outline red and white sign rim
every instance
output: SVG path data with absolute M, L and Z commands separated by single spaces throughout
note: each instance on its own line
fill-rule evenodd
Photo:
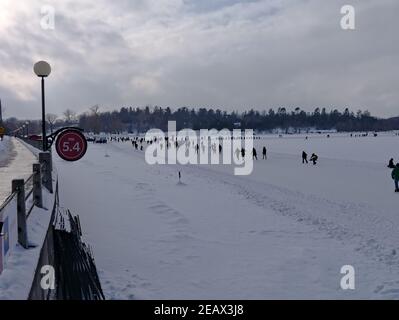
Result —
M 59 156 L 63 159 L 67 161 L 76 161 L 82 158 L 85 154 L 87 150 L 87 142 L 83 134 L 76 130 L 74 130 L 70 129 L 72 130 L 67 130 L 63 132 L 57 137 L 56 146 L 56 150 Z M 74 137 L 79 139 L 80 145 L 81 147 L 80 152 L 73 156 L 70 156 L 64 153 L 62 149 L 62 143 L 66 136 L 70 136 L 68 135 L 73 135 Z

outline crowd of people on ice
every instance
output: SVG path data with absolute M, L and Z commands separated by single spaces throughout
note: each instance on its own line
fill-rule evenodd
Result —
M 128 142 L 130 141 L 134 149 L 137 150 L 143 151 L 145 145 L 150 145 L 154 143 L 158 143 L 161 150 L 165 147 L 166 149 L 170 149 L 172 142 L 176 148 L 180 147 L 180 146 L 185 144 L 187 149 L 193 147 L 196 153 L 199 154 L 200 152 L 205 153 L 206 149 L 206 145 L 202 137 L 200 144 L 194 143 L 187 138 L 178 140 L 177 138 L 173 137 L 158 138 L 154 138 L 151 140 L 147 140 L 143 137 L 113 137 L 108 138 L 108 142 Z M 214 142 L 210 145 L 210 149 L 214 154 L 218 153 L 222 153 L 223 147 L 221 141 L 219 144 Z M 234 153 L 237 159 L 240 159 L 240 157 L 245 158 L 246 150 L 245 148 L 237 148 Z M 256 147 L 255 149 L 253 146 L 251 155 L 253 160 L 258 160 Z M 267 160 L 267 150 L 265 146 L 262 149 L 262 159 Z
M 184 139 L 178 140 L 176 137 L 154 138 L 151 140 L 147 140 L 143 137 L 110 137 L 109 140 L 111 142 L 126 142 L 131 141 L 132 145 L 135 150 L 143 151 L 145 145 L 149 145 L 155 143 L 159 143 L 161 151 L 164 147 L 168 150 L 173 142 L 176 148 L 184 144 L 186 145 L 187 150 L 192 146 L 197 154 L 201 153 L 199 152 L 205 153 L 206 147 L 206 142 L 205 144 L 202 136 L 200 144 L 192 142 L 188 137 Z M 302 153 L 302 163 L 307 165 L 309 161 L 315 165 L 316 165 L 319 158 L 317 154 L 313 152 L 308 161 L 308 155 L 304 150 Z M 213 142 L 209 147 L 214 154 L 218 153 L 222 153 L 223 147 L 221 142 L 217 143 Z M 238 161 L 240 158 L 244 159 L 247 151 L 243 146 L 242 148 L 235 148 L 234 154 Z M 258 153 L 257 149 L 253 147 L 251 152 L 252 160 L 258 160 Z M 266 146 L 262 146 L 262 159 L 267 160 L 267 150 Z M 245 140 L 245 137 L 241 138 Z
M 191 142 L 188 138 L 179 140 L 174 137 L 165 137 L 164 139 L 160 138 L 159 139 L 155 138 L 151 140 L 147 140 L 143 137 L 135 136 L 137 137 L 112 137 L 108 138 L 108 141 L 113 142 L 130 142 L 135 150 L 143 151 L 145 146 L 155 143 L 159 143 L 160 148 L 170 149 L 172 142 L 177 148 L 185 143 L 187 150 L 192 146 L 198 155 L 200 151 L 205 154 L 206 146 L 202 138 L 200 144 Z M 393 158 L 390 158 L 387 168 L 392 169 L 391 176 L 394 181 L 395 188 L 395 192 L 399 192 L 399 163 L 395 163 Z M 316 153 L 312 153 L 309 159 L 306 151 L 302 151 L 302 163 L 308 165 L 309 161 L 315 166 L 320 158 Z M 210 145 L 210 149 L 214 154 L 222 152 L 223 148 L 221 143 L 214 142 Z M 245 148 L 236 148 L 234 152 L 236 159 L 244 159 L 247 152 Z M 258 160 L 258 154 L 257 149 L 253 146 L 251 154 L 253 160 Z M 266 146 L 262 146 L 262 160 L 268 160 Z M 241 138 L 245 140 L 245 137 Z

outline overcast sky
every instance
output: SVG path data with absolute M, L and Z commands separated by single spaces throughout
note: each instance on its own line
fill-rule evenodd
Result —
M 373 115 L 384 117 L 399 115 L 399 40 L 399 0 L 133 0 L 65 0 L 61 1 L 15 0 L 0 0 L 0 97 L 6 110 L 5 117 L 40 118 L 40 81 L 32 72 L 34 61 L 47 60 L 54 70 L 46 82 L 47 111 L 60 115 L 67 107 L 81 113 L 97 103 L 104 110 L 111 110 L 125 106 L 213 107 L 228 110 L 266 109 L 281 106 L 291 107 L 298 106 L 309 112 L 317 106 L 370 110 Z M 341 15 L 340 9 L 343 4 L 352 4 L 356 10 L 356 31 L 343 31 L 340 26 Z M 41 25 L 42 18 L 41 7 L 49 4 L 55 8 L 55 30 L 44 30 Z

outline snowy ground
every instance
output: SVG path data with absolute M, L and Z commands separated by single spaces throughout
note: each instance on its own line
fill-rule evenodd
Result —
M 86 157 L 76 163 L 67 163 L 54 156 L 59 174 L 61 203 L 80 216 L 85 235 L 93 249 L 105 293 L 109 299 L 207 299 L 340 298 L 344 299 L 361 298 L 399 298 L 399 195 L 393 192 L 393 183 L 386 165 L 389 158 L 394 157 L 399 162 L 399 137 L 392 135 L 375 137 L 312 137 L 305 141 L 304 136 L 287 138 L 269 137 L 256 141 L 259 155 L 261 146 L 267 145 L 269 160 L 257 160 L 252 176 L 233 176 L 231 166 L 149 166 L 144 162 L 144 152 L 134 151 L 130 143 L 114 143 L 106 145 L 90 145 Z M 356 269 L 356 290 L 345 291 L 340 288 L 341 267 L 348 264 Z M 300 158 L 302 150 L 319 153 L 320 159 L 318 166 L 302 165 Z M 177 183 L 177 173 L 181 169 L 183 176 L 183 184 Z
M 0 205 L 11 193 L 11 181 L 14 179 L 27 179 L 32 173 L 32 164 L 38 161 L 32 153 L 24 144 L 15 138 L 5 137 L 3 141 L 0 141 Z
M 41 209 L 34 207 L 27 221 L 29 242 L 33 247 L 27 250 L 18 245 L 12 250 L 4 270 L 0 276 L 0 300 L 26 300 L 30 290 L 40 253 L 46 234 L 51 215 L 51 210 L 45 209 Z M 0 204 L 2 204 L 4 199 L 11 194 L 11 183 L 12 179 L 23 178 L 25 179 L 32 174 L 32 164 L 38 161 L 35 155 L 32 153 L 31 148 L 19 140 L 6 137 L 4 141 L 0 143 Z M 43 199 L 45 208 L 52 208 L 54 197 L 43 188 Z M 32 203 L 32 195 L 26 200 L 28 209 Z M 12 210 L 17 208 L 10 208 L 8 205 L 4 210 Z
M 0 277 L 0 300 L 27 300 L 34 277 L 40 254 L 45 238 L 50 221 L 51 215 L 51 210 L 54 200 L 54 195 L 49 193 L 46 189 L 43 188 L 43 199 L 44 207 L 49 209 L 42 209 L 34 207 L 27 221 L 29 243 L 33 248 L 25 249 L 19 245 L 16 246 L 8 259 L 7 264 Z M 30 204 L 32 200 L 31 198 L 27 201 Z

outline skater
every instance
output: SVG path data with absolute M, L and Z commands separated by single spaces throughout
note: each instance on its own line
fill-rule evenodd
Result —
M 392 157 L 389 161 L 389 163 L 387 167 L 393 169 L 396 167 L 394 163 L 394 159 Z
M 257 152 L 255 148 L 253 148 L 252 152 L 253 160 L 257 160 Z
M 245 157 L 245 150 L 243 147 L 241 150 L 241 155 L 244 160 Z
M 302 157 L 302 161 L 303 165 L 305 162 L 307 165 L 308 162 L 307 157 L 307 153 L 304 151 L 303 150 Z
M 314 162 L 313 163 L 313 165 L 316 165 L 317 163 L 318 157 L 314 152 L 311 156 L 310 161 Z
M 179 184 L 181 181 L 181 172 L 180 171 L 178 172 Z
M 265 146 L 264 145 L 262 153 L 263 155 L 263 159 L 267 160 L 267 150 Z
M 392 171 L 391 175 L 393 180 L 394 180 L 395 186 L 395 192 L 399 192 L 399 163 L 397 163 L 395 167 Z

